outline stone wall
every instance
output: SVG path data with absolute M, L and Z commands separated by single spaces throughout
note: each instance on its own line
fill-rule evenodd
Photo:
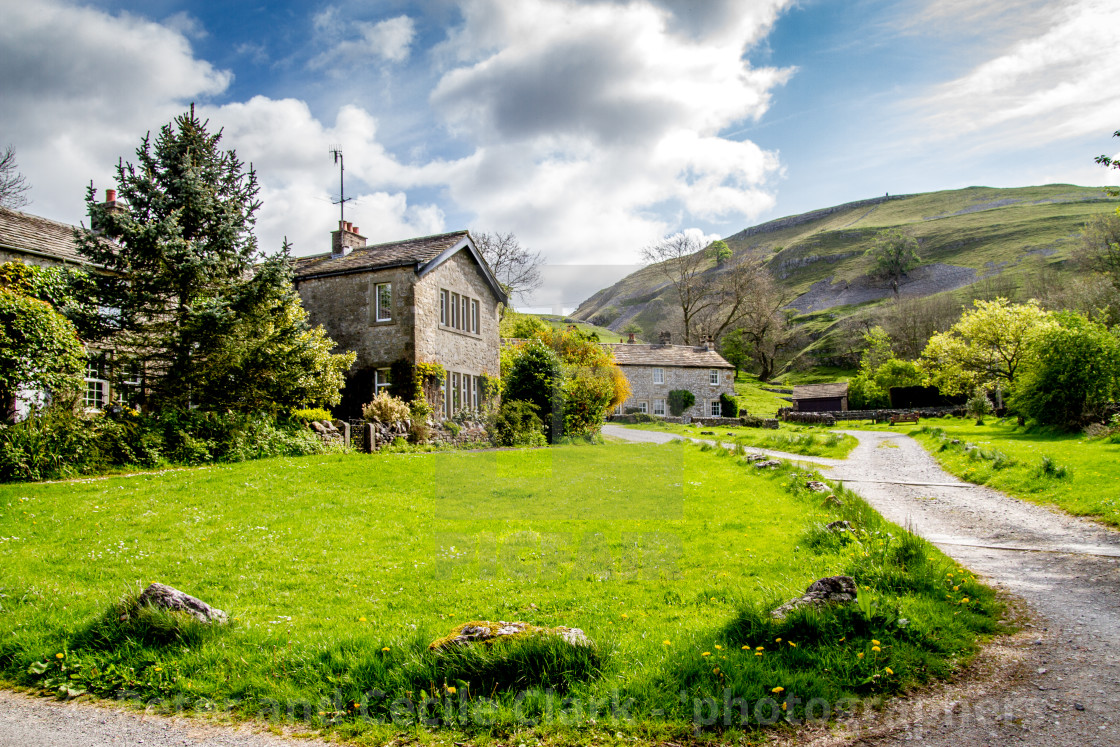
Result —
M 711 417 L 710 401 L 719 399 L 721 393 L 734 396 L 734 369 L 720 369 L 720 385 L 714 386 L 709 384 L 709 369 L 689 367 L 660 367 L 663 372 L 663 384 L 653 384 L 653 366 L 640 366 L 624 365 L 620 367 L 627 377 L 631 388 L 631 397 L 623 404 L 623 410 L 638 406 L 638 402 L 646 401 L 648 414 L 653 414 L 653 402 L 658 399 L 666 401 L 666 415 L 670 415 L 667 401 L 669 392 L 673 390 L 688 390 L 697 398 L 695 404 L 683 413 L 683 417 L 698 418 Z

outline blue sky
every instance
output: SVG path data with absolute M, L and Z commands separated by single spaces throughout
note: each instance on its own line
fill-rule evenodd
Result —
M 0 28 L 0 140 L 14 145 L 33 190 L 30 212 L 65 221 L 81 221 L 84 184 L 109 187 L 116 159 L 129 157 L 145 131 L 157 128 L 194 102 L 259 174 L 264 188 L 258 233 L 266 250 L 289 236 L 298 255 L 324 251 L 337 218 L 337 174 L 327 147 L 339 143 L 347 154 L 348 217 L 374 242 L 457 229 L 512 231 L 558 266 L 536 303 L 573 305 L 632 266 L 645 244 L 682 229 L 726 236 L 760 221 L 870 196 L 981 185 L 1012 186 L 1057 182 L 1100 185 L 1117 173 L 1095 167 L 1091 157 L 1120 149 L 1110 133 L 1120 127 L 1120 47 L 1114 43 L 1120 8 L 1114 0 L 801 0 L 427 0 L 208 3 L 191 0 L 91 2 L 0 0 L 5 23 Z

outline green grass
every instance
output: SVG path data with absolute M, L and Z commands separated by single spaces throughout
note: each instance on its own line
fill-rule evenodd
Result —
M 741 410 L 745 408 L 749 414 L 770 418 L 775 416 L 779 408 L 790 406 L 791 403 L 784 399 L 782 394 L 765 391 L 761 387 L 778 388 L 774 384 L 759 381 L 756 375 L 741 371 L 736 378 L 735 387 Z
M 858 439 L 846 434 L 832 433 L 818 426 L 780 423 L 778 430 L 737 426 L 713 426 L 704 428 L 694 425 L 684 425 L 666 422 L 651 422 L 623 426 L 637 430 L 652 430 L 670 433 L 690 438 L 704 438 L 727 443 L 734 443 L 747 448 L 759 448 L 781 451 L 793 454 L 844 459 L 858 444 Z M 715 436 L 701 436 L 702 430 L 715 432 Z
M 839 489 L 839 507 L 803 487 L 809 473 L 755 470 L 726 450 L 679 444 L 572 446 L 536 450 L 410 455 L 332 455 L 264 460 L 163 474 L 0 487 L 0 679 L 38 689 L 120 695 L 273 721 L 295 719 L 314 729 L 376 743 L 399 735 L 431 741 L 415 718 L 434 718 L 450 738 L 505 741 L 517 733 L 569 742 L 621 734 L 645 742 L 688 738 L 695 728 L 715 728 L 725 742 L 739 737 L 706 715 L 725 697 L 789 704 L 786 716 L 803 717 L 803 704 L 816 697 L 837 708 L 843 698 L 887 695 L 947 674 L 976 650 L 977 639 L 998 630 L 995 596 L 930 545 L 883 520 L 854 495 Z M 582 627 L 596 647 L 577 650 L 541 638 L 438 655 L 427 643 L 474 618 Z M 167 613 L 135 612 L 122 621 L 122 599 L 153 581 L 168 583 L 228 611 L 234 619 L 223 629 L 204 628 Z M 860 585 L 861 605 L 773 621 L 765 611 L 802 591 L 816 577 L 848 572 Z M 842 518 L 855 524 L 856 536 L 828 534 L 820 525 Z M 617 697 L 633 720 L 612 719 L 609 704 Z
M 972 419 L 930 419 L 908 432 L 927 448 L 946 470 L 966 481 L 987 485 L 1019 498 L 1042 504 L 1050 504 L 1076 515 L 1093 517 L 1113 526 L 1120 527 L 1120 489 L 1117 485 L 1116 466 L 1120 457 L 1120 443 L 1047 429 L 1018 427 L 1013 421 L 1000 421 L 990 418 L 984 426 L 976 426 Z

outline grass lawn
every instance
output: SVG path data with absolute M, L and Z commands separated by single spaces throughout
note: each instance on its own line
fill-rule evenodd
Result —
M 769 449 L 800 455 L 836 458 L 845 458 L 858 444 L 858 440 L 850 435 L 834 433 L 817 426 L 780 423 L 778 430 L 737 426 L 719 426 L 703 427 L 664 422 L 650 422 L 623 426 L 631 429 L 660 431 L 692 438 L 706 438 L 728 443 L 734 442 L 745 447 Z M 701 430 L 714 432 L 715 436 L 701 436 Z
M 780 386 L 772 383 L 760 382 L 755 375 L 745 372 L 739 372 L 735 382 L 735 389 L 741 409 L 745 408 L 748 413 L 763 417 L 774 417 L 779 408 L 790 406 L 790 402 L 784 399 L 782 394 L 762 390 L 762 386 L 768 386 L 776 388 Z
M 947 471 L 969 482 L 985 484 L 1019 498 L 1039 503 L 1055 505 L 1072 514 L 1093 517 L 1113 526 L 1120 527 L 1120 476 L 1116 470 L 1120 459 L 1120 443 L 1111 443 L 1107 439 L 1088 439 L 1080 433 L 1065 433 L 1046 429 L 1018 427 L 1012 420 L 1000 421 L 989 418 L 984 426 L 976 426 L 972 419 L 937 419 L 923 420 L 922 427 L 906 431 L 924 445 Z
M 507 740 L 514 732 L 579 743 L 620 733 L 643 741 L 682 738 L 709 726 L 724 742 L 736 739 L 742 701 L 750 730 L 781 719 L 801 719 L 810 700 L 834 713 L 844 698 L 891 694 L 948 672 L 975 650 L 978 638 L 997 630 L 995 596 L 927 543 L 886 522 L 852 494 L 839 490 L 840 507 L 803 487 L 807 473 L 756 470 L 724 450 L 678 444 L 567 446 L 536 450 L 283 458 L 132 477 L 0 486 L 0 677 L 10 685 L 148 699 L 269 720 L 295 719 L 312 729 L 373 743 L 404 734 L 423 741 L 452 738 Z M 522 620 L 539 625 L 580 627 L 596 642 L 593 648 L 573 648 L 547 637 L 433 653 L 427 644 L 469 620 Z M 121 621 L 118 600 L 153 581 L 168 583 L 231 613 L 231 624 L 214 629 L 144 609 Z M 859 584 L 860 604 L 772 620 L 766 610 L 802 592 L 813 579 L 840 573 L 852 574 Z M 820 524 L 840 519 L 851 521 L 856 534 L 829 534 Z

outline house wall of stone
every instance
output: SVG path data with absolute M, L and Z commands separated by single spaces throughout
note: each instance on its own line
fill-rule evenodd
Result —
M 5 249 L 0 249 L 0 263 L 4 263 L 12 261 L 21 261 L 28 265 L 35 265 L 45 267 L 61 266 L 67 263 L 60 259 L 55 259 L 22 252 Z
M 686 390 L 691 392 L 696 400 L 693 406 L 684 412 L 683 416 L 706 417 L 711 416 L 710 403 L 725 393 L 734 397 L 734 369 L 720 369 L 720 383 L 716 387 L 709 383 L 709 368 L 683 367 L 660 367 L 663 372 L 663 384 L 654 384 L 653 372 L 656 366 L 644 366 L 622 365 L 621 369 L 626 375 L 631 387 L 631 397 L 623 404 L 623 409 L 637 407 L 639 402 L 646 401 L 648 413 L 653 414 L 653 402 L 658 399 L 666 401 L 666 415 L 670 414 L 667 402 L 669 392 L 673 390 Z
M 499 375 L 499 303 L 478 265 L 474 261 L 469 251 L 458 252 L 422 278 L 415 286 L 415 345 L 416 359 L 425 362 L 435 362 L 444 366 L 447 370 L 476 376 L 486 374 L 495 377 Z M 440 324 L 440 292 L 441 288 L 479 301 L 480 331 L 479 335 L 454 329 Z

